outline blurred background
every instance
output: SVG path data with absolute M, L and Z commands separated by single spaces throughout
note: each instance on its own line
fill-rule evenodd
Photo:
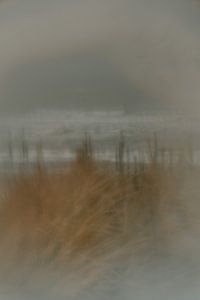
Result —
M 105 1 L 83 0 L 69 1 L 59 0 L 7 0 L 0 3 L 0 39 L 1 43 L 0 64 L 0 164 L 5 166 L 11 155 L 13 160 L 20 161 L 22 139 L 29 143 L 30 159 L 35 159 L 33 145 L 43 141 L 44 156 L 47 161 L 70 159 L 79 139 L 87 132 L 104 148 L 98 151 L 106 153 L 109 159 L 113 159 L 113 150 L 109 148 L 119 139 L 121 130 L 128 140 L 134 141 L 134 151 L 138 151 L 138 143 L 154 133 L 167 139 L 172 138 L 193 136 L 196 144 L 199 135 L 200 121 L 200 59 L 199 55 L 200 51 L 200 2 L 193 0 L 147 0 L 109 0 Z M 198 144 L 195 150 L 198 156 L 199 149 Z

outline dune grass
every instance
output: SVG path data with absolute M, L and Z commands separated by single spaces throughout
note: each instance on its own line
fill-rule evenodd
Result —
M 191 219 L 195 217 L 185 204 L 187 200 L 181 194 L 188 173 L 200 173 L 193 170 L 185 156 L 178 159 L 166 159 L 158 154 L 157 144 L 152 144 L 149 153 L 150 158 L 148 164 L 142 164 L 138 162 L 128 164 L 123 161 L 124 144 L 122 139 L 117 152 L 116 168 L 110 167 L 95 160 L 90 139 L 78 149 L 76 159 L 62 171 L 49 171 L 43 166 L 41 160 L 32 173 L 21 172 L 10 177 L 7 186 L 1 194 L 0 219 L 0 286 L 2 291 L 17 293 L 33 294 L 38 299 L 43 299 L 48 291 L 53 299 L 70 299 L 77 296 L 91 288 L 108 282 L 107 278 L 118 276 L 116 272 L 121 264 L 127 265 L 134 259 L 139 259 L 145 256 L 160 256 L 171 255 L 178 240 L 185 230 L 191 226 Z

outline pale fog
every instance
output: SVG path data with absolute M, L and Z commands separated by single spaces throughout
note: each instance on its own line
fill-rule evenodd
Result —
M 81 139 L 89 135 L 95 145 L 97 159 L 111 161 L 115 160 L 115 146 L 123 135 L 129 148 L 131 160 L 140 159 L 140 151 L 151 137 L 155 137 L 168 148 L 174 143 L 178 147 L 188 141 L 192 143 L 195 163 L 200 165 L 200 1 L 196 0 L 37 0 L 5 0 L 0 2 L 0 167 L 3 172 L 10 172 L 14 167 L 24 163 L 24 155 L 26 160 L 33 162 L 38 159 L 38 146 L 42 147 L 43 158 L 47 165 L 71 160 Z M 113 283 L 115 273 L 108 276 L 112 287 L 108 292 L 103 284 L 93 294 L 88 293 L 86 299 L 98 299 L 175 300 L 200 299 L 199 281 L 200 277 L 199 234 L 188 232 L 176 245 L 176 255 L 160 261 L 150 256 L 145 263 L 132 262 L 123 276 L 119 273 L 123 267 L 116 266 L 117 284 Z M 190 182 L 186 182 L 184 191 L 187 199 L 191 190 Z M 11 297 L 6 295 L 1 298 L 7 300 L 17 299 L 17 292 Z M 199 194 L 198 189 L 194 191 L 196 199 Z M 23 146 L 27 154 L 22 153 Z
M 0 37 L 1 41 L 0 62 L 0 133 L 1 139 L 0 148 L 0 164 L 5 166 L 12 155 L 12 160 L 16 163 L 20 161 L 20 142 L 23 138 L 29 145 L 29 159 L 33 161 L 36 155 L 33 145 L 42 141 L 45 161 L 64 160 L 72 158 L 78 140 L 88 132 L 97 144 L 99 158 L 106 152 L 105 158 L 113 159 L 114 144 L 118 141 L 121 130 L 128 141 L 136 140 L 135 144 L 131 143 L 132 156 L 137 156 L 138 145 L 153 133 L 168 139 L 172 134 L 174 139 L 190 138 L 196 141 L 199 134 L 200 115 L 199 94 L 200 53 L 199 24 L 200 3 L 197 1 L 181 0 L 172 1 L 168 0 L 100 1 L 47 1 L 43 0 L 15 1 L 7 0 L 0 3 Z M 199 152 L 198 143 L 195 147 L 196 160 L 198 161 Z

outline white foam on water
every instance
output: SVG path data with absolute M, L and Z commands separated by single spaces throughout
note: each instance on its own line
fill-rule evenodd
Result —
M 196 144 L 200 135 L 200 119 L 180 114 L 175 115 L 164 112 L 151 114 L 149 113 L 127 114 L 122 111 L 68 111 L 43 110 L 25 114 L 19 115 L 0 116 L 0 164 L 8 163 L 11 159 L 17 162 L 24 160 L 24 156 L 28 150 L 28 159 L 33 163 L 37 158 L 38 147 L 42 145 L 43 159 L 47 162 L 54 162 L 58 161 L 69 160 L 73 158 L 75 150 L 84 138 L 86 134 L 90 136 L 96 147 L 97 155 L 97 159 L 114 161 L 115 157 L 115 148 L 119 141 L 122 132 L 128 146 L 130 154 L 129 159 L 134 160 L 135 158 L 139 159 L 141 152 L 141 145 L 147 144 L 147 140 L 152 139 L 155 133 L 159 140 L 163 141 L 176 140 L 193 136 Z M 196 162 L 200 161 L 200 147 L 195 146 L 194 153 L 195 151 Z

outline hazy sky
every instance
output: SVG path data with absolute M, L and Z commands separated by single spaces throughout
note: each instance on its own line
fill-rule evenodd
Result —
M 200 111 L 200 5 L 198 1 L 191 0 L 70 0 L 4 0 L 0 5 L 0 110 L 28 109 L 44 107 L 88 107 L 95 108 L 101 106 L 154 109 L 155 107 L 170 106 L 189 107 Z

